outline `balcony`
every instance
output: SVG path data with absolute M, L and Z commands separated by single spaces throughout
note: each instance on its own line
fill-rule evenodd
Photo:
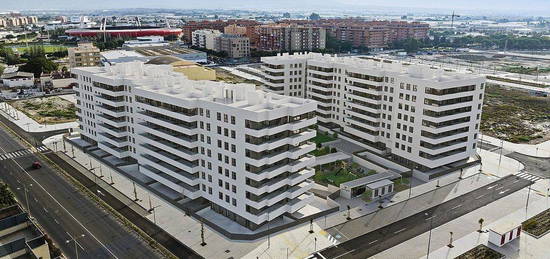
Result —
M 271 206 L 282 200 L 286 198 L 291 199 L 297 198 L 304 193 L 308 191 L 313 187 L 314 183 L 312 180 L 307 180 L 299 184 L 291 187 L 287 189 L 279 190 L 268 194 L 261 198 L 257 201 L 255 201 L 248 199 L 246 201 L 247 204 L 254 208 L 259 209 L 266 206 Z
M 165 150 L 171 153 L 183 158 L 187 160 L 193 161 L 198 159 L 198 153 L 190 150 L 187 146 L 175 145 L 169 141 L 159 137 L 155 137 L 154 135 L 144 134 L 140 134 L 142 142 L 163 150 Z
M 308 129 L 308 130 L 292 136 L 288 137 L 284 137 L 275 140 L 263 142 L 261 144 L 257 144 L 245 143 L 245 148 L 256 152 L 260 152 L 264 150 L 268 150 L 273 149 L 286 144 L 293 145 L 297 145 L 302 142 L 310 139 L 316 137 L 316 131 L 312 129 Z
M 98 142 L 98 147 L 104 151 L 120 159 L 123 159 L 130 156 L 131 154 L 131 152 L 126 148 L 120 148 L 113 146 L 109 143 L 105 142 Z
M 98 136 L 98 141 L 100 142 L 104 142 L 109 143 L 113 146 L 119 148 L 121 148 L 129 145 L 130 144 L 127 138 L 128 137 L 118 138 L 113 136 L 109 134 L 103 133 L 99 133 Z
M 127 126 L 128 124 L 125 118 L 121 117 L 122 118 L 112 117 L 105 114 L 100 114 L 96 116 L 97 120 L 101 122 L 109 125 L 116 128 L 119 128 Z
M 144 162 L 143 164 L 156 169 L 173 177 L 177 179 L 190 185 L 195 185 L 199 183 L 198 173 L 193 174 L 172 165 L 154 157 L 150 155 L 146 154 L 142 154 L 140 160 Z
M 293 174 L 287 178 L 277 179 L 281 177 L 277 177 L 270 180 L 266 183 L 258 187 L 254 187 L 246 184 L 246 189 L 247 191 L 256 195 L 260 195 L 267 192 L 271 192 L 275 191 L 285 185 L 293 186 L 298 184 L 314 176 L 316 170 L 307 168 Z
M 197 134 L 197 132 L 196 121 L 193 126 L 187 124 L 194 124 L 192 123 L 187 123 L 182 121 L 180 122 L 172 120 L 170 120 L 160 117 L 152 117 L 147 115 L 142 112 L 138 112 L 136 117 L 146 122 L 150 122 L 166 128 L 168 128 L 178 132 L 180 132 L 187 135 L 193 135 Z
M 109 115 L 113 117 L 120 117 L 127 116 L 128 114 L 124 108 L 125 107 L 114 107 L 103 104 L 104 105 L 99 105 L 95 107 L 98 112 L 103 113 Z
M 315 161 L 315 157 L 311 155 L 306 155 L 306 156 L 290 163 L 282 165 L 274 166 L 261 171 L 257 173 L 247 172 L 245 176 L 256 181 L 260 181 L 266 179 L 273 178 L 285 172 L 296 172 L 303 169 L 307 167 L 311 167 Z
M 142 108 L 147 111 L 144 112 L 139 112 L 143 115 L 148 116 L 154 116 L 154 114 L 149 114 L 146 112 L 149 111 L 158 114 L 171 117 L 175 119 L 181 120 L 187 122 L 192 122 L 197 121 L 199 117 L 198 115 L 194 115 L 176 112 L 166 108 L 154 106 L 149 104 L 145 102 L 138 102 L 138 105 Z
M 305 154 L 307 154 L 315 150 L 315 144 L 311 142 L 305 144 L 295 148 L 285 151 L 278 152 L 267 156 L 263 156 L 262 158 L 258 159 L 247 157 L 245 158 L 245 162 L 258 167 L 267 164 L 272 164 L 286 158 L 295 159 Z
M 115 107 L 120 107 L 125 105 L 124 97 L 122 96 L 118 97 L 114 97 L 108 96 L 104 94 L 97 94 L 99 95 L 95 95 L 97 101 L 101 102 L 103 104 L 111 106 L 117 108 Z
M 154 124 L 148 124 L 148 122 L 142 122 L 137 124 L 137 126 L 141 131 L 155 135 L 159 137 L 190 148 L 198 147 L 197 138 L 192 138 L 186 135 L 179 132 L 172 131 L 172 132 L 163 127 L 159 126 L 154 126 Z
M 315 124 L 316 122 L 316 117 L 309 119 L 304 119 L 297 121 L 292 122 L 281 125 L 271 126 L 262 128 L 257 130 L 249 128 L 245 128 L 245 134 L 247 134 L 255 137 L 259 137 L 267 135 L 273 135 L 279 132 L 286 130 L 294 131 L 306 127 L 308 127 Z
M 257 220 L 253 220 L 256 224 L 260 224 L 274 218 L 278 217 L 283 214 L 288 212 L 293 213 L 302 208 L 308 204 L 311 203 L 314 198 L 314 194 L 307 192 L 298 197 L 286 203 L 279 204 L 275 206 L 269 207 L 261 211 L 258 215 L 250 214 L 250 216 L 255 218 Z
M 109 134 L 115 137 L 119 138 L 123 137 L 128 136 L 128 133 L 125 127 L 121 128 L 116 128 L 106 124 L 100 123 L 98 124 L 97 124 L 99 131 L 101 131 Z
M 139 145 L 144 148 L 144 152 L 149 156 L 154 157 L 180 169 L 193 174 L 199 172 L 198 160 L 194 163 L 186 160 L 180 157 L 166 151 L 155 147 L 148 144 Z
M 165 173 L 149 166 L 145 165 L 139 167 L 140 172 L 153 179 L 175 191 L 182 194 L 186 197 L 191 199 L 195 199 L 200 197 L 200 191 L 198 185 L 194 186 L 189 185 Z

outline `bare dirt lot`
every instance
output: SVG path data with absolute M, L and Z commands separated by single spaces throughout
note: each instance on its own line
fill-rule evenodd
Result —
M 546 97 L 539 97 L 530 95 L 526 92 L 492 85 L 488 85 L 486 89 L 483 110 L 481 125 L 481 131 L 485 134 L 515 143 L 525 143 L 536 144 L 550 139 L 550 98 Z
M 56 96 L 49 97 L 35 98 L 10 102 L 11 105 L 39 123 L 44 124 L 50 124 L 72 122 L 77 119 L 75 106 L 72 102 Z

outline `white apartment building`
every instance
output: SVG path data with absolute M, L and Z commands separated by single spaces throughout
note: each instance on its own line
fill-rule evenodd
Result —
M 313 164 L 316 158 L 308 154 L 316 148 L 309 140 L 317 134 L 311 127 L 317 123 L 315 112 L 317 105 L 316 101 L 278 95 L 257 90 L 252 84 L 232 84 L 210 81 L 191 81 L 181 74 L 173 72 L 169 65 L 148 65 L 138 62 L 130 62 L 108 67 L 85 67 L 72 69 L 79 85 L 76 89 L 78 113 L 82 139 L 91 143 L 115 157 L 139 163 L 139 172 L 190 199 L 204 198 L 209 201 L 213 210 L 249 228 L 254 229 L 287 213 L 293 213 L 312 201 L 313 195 L 309 191 L 313 183 L 310 179 L 314 174 Z
M 303 96 L 318 102 L 318 125 L 326 128 L 337 129 L 344 135 L 356 141 L 372 152 L 408 168 L 416 168 L 421 171 L 429 171 L 434 169 L 457 164 L 475 154 L 476 141 L 478 136 L 482 108 L 485 80 L 482 76 L 451 71 L 429 66 L 377 59 L 362 59 L 354 57 L 337 57 L 314 53 L 292 55 L 284 54 L 279 56 L 262 58 L 262 70 L 266 79 L 266 90 L 290 96 Z
M 192 45 L 198 47 L 213 50 L 215 49 L 215 39 L 223 34 L 220 31 L 216 30 L 207 29 L 203 29 L 201 30 L 196 30 L 192 32 Z

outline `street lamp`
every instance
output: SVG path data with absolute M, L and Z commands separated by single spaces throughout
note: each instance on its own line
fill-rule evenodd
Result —
M 315 236 L 314 238 L 314 252 L 317 250 L 316 247 L 317 238 Z
M 351 220 L 350 213 L 350 209 L 351 209 L 350 205 L 347 205 L 347 215 L 346 219 L 349 220 Z
M 24 184 L 23 186 L 24 194 L 25 196 L 26 204 L 28 212 L 29 218 L 31 218 L 31 212 L 30 205 L 28 199 L 28 190 L 26 186 Z M 17 187 L 17 190 L 21 190 L 21 188 Z M 32 187 L 32 184 L 29 184 L 29 187 Z
M 162 205 L 157 205 L 153 207 L 148 210 L 148 212 L 152 212 L 151 211 L 153 212 L 153 217 L 155 225 L 156 223 L 156 208 L 160 207 Z
M 431 240 L 433 225 L 433 220 L 435 217 L 433 214 L 430 219 L 430 225 L 429 236 L 427 248 L 427 254 L 426 259 L 429 259 L 429 255 L 430 251 Z M 427 213 L 425 213 L 425 216 L 429 216 L 429 214 Z
M 74 237 L 73 237 L 67 232 L 70 238 L 69 240 L 66 240 L 67 245 L 68 244 L 72 241 L 74 241 L 75 245 L 75 249 L 76 259 L 80 258 L 79 257 L 78 252 L 78 246 L 81 246 L 82 249 L 82 247 L 78 242 L 77 240 L 81 238 L 85 237 L 85 234 L 81 234 L 80 236 Z

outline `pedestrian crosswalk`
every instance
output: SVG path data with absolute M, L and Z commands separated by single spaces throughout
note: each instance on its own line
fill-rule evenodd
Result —
M 323 230 L 319 232 L 321 233 L 319 234 L 323 234 L 321 235 L 326 236 L 329 241 L 334 245 L 336 245 L 340 243 L 338 240 L 329 233 Z
M 536 182 L 542 179 L 541 177 L 535 175 L 522 171 L 516 174 L 516 176 L 518 176 L 524 179 L 531 181 Z
M 10 159 L 12 159 L 25 156 L 37 152 L 44 152 L 48 150 L 48 148 L 47 147 L 42 145 L 43 146 L 40 146 L 35 149 L 25 149 L 11 152 L 2 154 L 0 154 L 0 161 Z

